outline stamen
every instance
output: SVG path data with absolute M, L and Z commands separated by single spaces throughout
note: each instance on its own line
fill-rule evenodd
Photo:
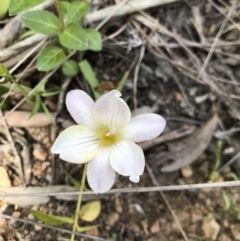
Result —
M 111 135 L 116 135 L 117 133 L 117 132 L 116 128 L 112 127 L 107 127 L 109 128 L 109 132 L 104 135 L 107 137 L 109 137 Z

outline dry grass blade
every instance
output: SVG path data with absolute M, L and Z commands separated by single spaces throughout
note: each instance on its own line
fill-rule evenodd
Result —
M 69 234 L 73 234 L 79 237 L 86 238 L 91 240 L 104 241 L 111 241 L 111 240 L 98 237 L 97 237 L 90 235 L 85 234 L 76 232 L 73 232 L 69 230 L 61 228 L 50 226 L 46 224 L 39 223 L 32 221 L 24 219 L 18 218 L 3 214 L 0 214 L 0 217 L 3 218 L 11 220 L 15 220 L 15 221 L 27 224 L 40 226 L 40 227 L 49 229 L 63 233 Z
M 218 42 L 223 30 L 225 27 L 228 21 L 228 18 L 232 15 L 232 11 L 233 12 L 237 2 L 237 0 L 235 0 L 232 5 L 228 12 L 227 16 L 224 20 L 217 34 L 211 47 L 207 56 L 201 69 L 200 68 L 199 74 L 197 78 L 198 80 L 201 77 L 205 70 L 214 51 L 215 47 L 217 43 Z
M 178 219 L 174 211 L 171 206 L 171 205 L 163 191 L 159 191 L 161 196 L 163 199 L 171 214 L 177 226 L 183 237 L 185 241 L 189 241 L 189 240 Z M 159 184 L 152 171 L 149 165 L 147 164 L 146 163 L 146 167 L 149 174 L 153 182 L 156 186 L 159 186 Z
M 182 149 L 180 150 L 171 151 L 171 152 L 173 156 L 174 162 L 169 165 L 162 168 L 161 171 L 166 172 L 170 172 L 178 170 L 185 166 L 186 166 L 192 163 L 207 147 L 209 143 L 215 129 L 217 125 L 218 119 L 218 115 L 215 113 L 212 118 L 201 127 L 196 130 L 193 134 L 185 139 L 186 140 L 182 142 Z M 176 147 L 173 143 L 172 148 Z
M 105 195 L 109 194 L 138 193 L 152 192 L 167 191 L 181 191 L 186 190 L 205 189 L 210 188 L 210 189 L 214 188 L 235 187 L 240 187 L 240 181 L 226 181 L 228 182 L 208 183 L 193 184 L 181 185 L 161 186 L 147 187 L 125 188 L 112 189 L 109 191 L 105 193 Z M 86 195 L 91 195 L 95 193 L 92 191 L 86 191 L 82 192 L 76 191 L 78 192 L 45 192 L 31 193 L 31 195 L 36 197 L 39 196 L 58 196 L 58 197 L 62 196 L 77 195 L 82 194 L 83 196 Z M 23 196 L 29 196 L 29 194 L 1 194 L 0 192 L 0 198 L 4 198 L 9 197 L 13 198 Z

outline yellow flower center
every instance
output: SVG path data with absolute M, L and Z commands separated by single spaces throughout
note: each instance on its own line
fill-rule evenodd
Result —
M 101 146 L 111 146 L 115 144 L 120 140 L 120 136 L 116 128 L 112 127 L 104 127 L 99 130 L 98 131 L 99 142 Z

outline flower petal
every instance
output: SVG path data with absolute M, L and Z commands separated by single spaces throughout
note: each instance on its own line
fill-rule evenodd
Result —
M 165 119 L 161 117 L 162 116 L 155 114 L 151 113 L 149 114 L 143 114 L 135 117 L 131 119 L 130 123 L 124 127 L 123 128 L 121 132 L 123 140 L 124 139 L 126 139 L 135 142 L 140 142 L 154 139 L 155 138 L 161 134 L 164 129 L 166 125 L 166 123 Z
M 110 161 L 112 167 L 115 171 L 124 176 L 130 176 L 130 180 L 134 182 L 138 182 L 139 180 L 139 176 L 143 173 L 145 164 L 145 160 L 144 155 L 142 150 L 139 146 L 134 143 L 130 141 L 125 140 L 119 142 L 114 146 L 111 148 L 111 152 Z
M 94 102 L 89 95 L 85 92 L 81 90 L 73 90 L 69 92 L 68 93 L 66 97 L 66 105 L 68 110 L 75 122 L 81 125 L 92 127 L 96 127 L 96 124 L 92 116 L 92 109 L 94 105 Z
M 96 121 L 102 124 L 103 125 L 111 127 L 118 127 L 126 125 L 130 120 L 131 116 L 131 113 L 128 106 L 124 101 L 123 99 L 119 98 L 122 94 L 120 92 L 116 90 L 112 90 L 98 99 L 95 104 L 93 110 L 93 115 Z
M 110 152 L 108 148 L 100 148 L 96 156 L 88 163 L 87 170 L 87 176 L 88 182 L 90 186 L 95 193 L 100 193 L 107 192 L 113 185 L 115 181 L 115 172 L 112 168 L 110 164 Z
M 87 127 L 78 125 L 75 125 L 68 128 L 62 132 L 60 133 L 51 149 L 51 152 L 56 154 L 60 154 L 60 158 L 66 161 L 73 163 L 84 163 L 89 161 L 96 155 L 98 148 L 96 137 L 95 133 Z

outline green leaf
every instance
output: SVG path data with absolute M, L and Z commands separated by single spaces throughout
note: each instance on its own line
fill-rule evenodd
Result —
M 97 200 L 97 201 L 88 202 L 87 204 L 83 205 L 79 213 L 79 218 L 85 221 L 89 222 L 93 221 L 99 216 L 101 209 L 101 205 L 100 201 Z
M 67 171 L 64 171 L 67 176 L 72 184 L 78 189 L 80 189 L 81 185 L 78 180 L 77 180 L 70 175 Z
M 210 179 L 211 181 L 215 181 L 217 179 L 219 174 L 217 173 L 219 172 L 213 171 L 212 171 L 210 175 Z
M 223 201 L 224 199 L 225 206 L 224 210 L 226 211 L 230 209 L 231 207 L 231 202 L 229 198 L 226 194 L 223 194 Z
M 84 15 L 85 15 L 89 8 L 88 4 L 84 2 L 76 1 L 74 2 L 72 2 L 68 10 L 67 14 L 68 22 L 71 23 L 76 23 L 80 20 L 81 20 Z
M 30 87 L 20 84 L 19 85 L 21 88 L 20 88 L 16 85 L 15 84 L 13 90 L 16 92 L 21 92 L 21 89 L 22 89 L 27 93 L 29 93 L 32 89 Z M 6 83 L 1 86 L 3 86 L 9 90 L 12 88 L 12 84 L 10 83 Z
M 41 10 L 34 10 L 36 11 L 31 11 L 24 14 L 22 20 L 23 23 L 29 28 L 35 31 L 36 32 L 41 33 L 47 35 L 51 35 L 55 34 L 59 31 L 60 27 L 60 23 L 58 18 L 52 13 L 47 11 Z
M 2 77 L 6 79 L 0 82 L 2 84 L 9 82 L 13 77 L 8 70 L 4 65 L 0 63 L 0 77 Z
M 54 122 L 55 120 L 54 116 L 52 115 L 43 101 L 41 101 L 41 105 L 44 111 L 51 121 Z
M 124 85 L 128 77 L 129 73 L 128 71 L 126 72 L 125 72 L 123 76 L 119 82 L 116 88 L 117 90 L 121 92 Z
M 21 12 L 23 12 L 23 11 L 38 5 L 44 2 L 46 0 L 11 0 L 10 2 L 9 11 L 9 15 L 11 16 L 17 14 Z
M 65 56 L 65 54 L 61 48 L 54 46 L 49 46 L 42 50 L 42 51 L 38 57 L 37 60 L 37 69 L 40 71 L 48 71 L 53 69 L 60 65 L 63 60 L 64 60 Z
M 62 71 L 65 76 L 71 77 L 76 76 L 79 70 L 79 67 L 76 61 L 72 60 L 69 60 L 65 62 L 62 67 Z
M 60 34 L 60 38 L 59 39 L 61 44 L 65 47 L 69 49 L 78 50 L 84 51 L 89 49 L 89 42 L 88 37 L 85 31 L 79 25 L 71 23 L 67 25 L 63 33 Z
M 48 83 L 46 85 L 46 89 L 44 89 L 44 90 L 41 94 L 41 96 L 46 97 L 55 95 L 59 93 L 60 93 L 61 89 L 60 87 L 54 84 Z
M 9 88 L 6 87 L 2 85 L 0 85 L 0 97 L 5 94 L 9 91 Z
M 10 0 L 1 0 L 0 16 L 0 19 L 4 18 L 9 8 L 9 6 Z
M 83 227 L 77 226 L 77 231 L 80 232 L 84 232 L 97 227 L 100 225 L 93 225 L 91 226 L 87 226 Z
M 70 2 L 65 1 L 61 1 L 61 8 L 63 12 L 64 15 L 67 14 L 69 8 L 71 4 Z
M 37 113 L 41 105 L 41 101 L 42 101 L 39 94 L 37 92 L 35 95 L 35 101 L 34 106 L 30 114 L 29 119 Z
M 99 82 L 95 75 L 91 66 L 88 62 L 89 61 L 83 60 L 79 65 L 82 72 L 90 87 L 93 93 L 96 100 L 100 97 L 101 97 L 102 94 L 96 91 L 95 89 L 99 84 Z
M 32 30 L 29 30 L 20 35 L 18 39 L 19 41 L 24 39 L 28 37 L 36 34 L 36 32 Z
M 35 210 L 31 210 L 31 211 L 35 217 L 39 219 L 41 221 L 47 224 L 54 226 L 56 226 L 67 223 L 69 224 L 73 224 L 73 218 L 62 216 L 57 216 L 46 214 L 40 211 Z
M 228 176 L 226 177 L 231 178 L 236 181 L 240 180 L 237 174 L 233 172 L 231 172 L 226 175 Z
M 102 50 L 102 38 L 100 34 L 97 30 L 90 28 L 86 29 L 85 28 L 85 32 L 86 32 L 89 43 L 89 49 L 93 51 L 98 51 Z

